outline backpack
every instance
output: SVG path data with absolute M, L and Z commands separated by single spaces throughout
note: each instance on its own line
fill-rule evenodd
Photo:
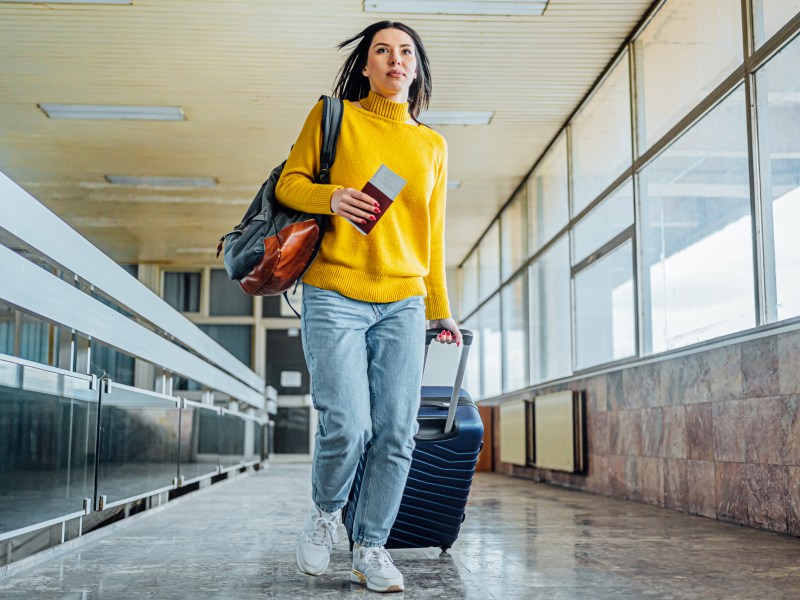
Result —
M 297 211 L 280 204 L 275 197 L 275 189 L 285 164 L 285 160 L 273 170 L 256 195 L 239 225 L 220 238 L 216 255 L 218 259 L 224 245 L 224 265 L 229 278 L 238 282 L 246 294 L 256 296 L 267 296 L 283 294 L 287 300 L 286 291 L 300 280 L 318 253 L 329 221 L 328 215 L 313 214 Z M 319 183 L 329 183 L 329 170 L 334 161 L 343 112 L 343 105 L 340 99 L 322 96 L 323 103 L 322 126 L 322 145 L 320 155 L 320 172 L 315 180 Z

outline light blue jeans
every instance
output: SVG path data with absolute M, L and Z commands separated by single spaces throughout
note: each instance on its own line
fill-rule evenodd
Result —
M 417 296 L 391 303 L 371 303 L 354 300 L 335 292 L 304 284 L 302 303 L 302 340 L 306 360 L 311 376 L 313 402 L 319 416 L 312 473 L 312 499 L 321 510 L 333 512 L 343 507 L 347 500 L 359 461 L 368 443 L 369 449 L 352 531 L 353 541 L 365 547 L 384 546 L 396 517 L 409 470 L 416 431 L 424 355 L 425 311 L 423 297 Z

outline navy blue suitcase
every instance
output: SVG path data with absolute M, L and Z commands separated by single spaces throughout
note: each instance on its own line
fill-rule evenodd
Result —
M 463 346 L 455 386 L 423 386 L 421 390 L 421 403 L 418 413 L 419 430 L 415 438 L 416 442 L 409 473 L 398 514 L 386 544 L 387 549 L 439 547 L 445 552 L 457 539 L 461 525 L 465 518 L 465 509 L 478 455 L 482 447 L 483 427 L 476 405 L 461 386 L 473 333 L 463 330 Z M 358 466 L 348 503 L 345 509 L 344 521 L 352 549 L 352 529 L 355 510 L 348 509 L 357 505 L 366 458 L 366 451 Z M 440 330 L 428 330 L 426 334 L 426 358 L 429 345 Z M 458 399 L 454 402 L 457 391 Z

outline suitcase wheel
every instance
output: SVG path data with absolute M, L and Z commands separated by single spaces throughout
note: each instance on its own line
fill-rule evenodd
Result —
M 451 547 L 449 546 L 444 545 L 439 547 L 441 550 L 440 557 L 444 557 L 449 556 L 447 551 Z

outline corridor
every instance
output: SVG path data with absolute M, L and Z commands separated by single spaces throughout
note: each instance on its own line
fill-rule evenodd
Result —
M 554 599 L 742 600 L 797 599 L 800 586 L 800 539 L 644 505 L 513 479 L 498 474 L 478 473 L 462 533 L 450 556 L 440 557 L 438 549 L 393 551 L 394 559 L 406 577 L 406 592 L 391 598 Z M 297 464 L 281 464 L 213 486 L 112 527 L 110 535 L 101 530 L 81 540 L 81 545 L 0 580 L 0 597 L 9 599 L 70 600 L 153 598 L 164 600 L 191 598 L 222 599 L 378 597 L 348 580 L 349 558 L 343 529 L 327 575 L 313 579 L 300 573 L 293 562 L 296 539 L 308 506 L 310 467 Z

